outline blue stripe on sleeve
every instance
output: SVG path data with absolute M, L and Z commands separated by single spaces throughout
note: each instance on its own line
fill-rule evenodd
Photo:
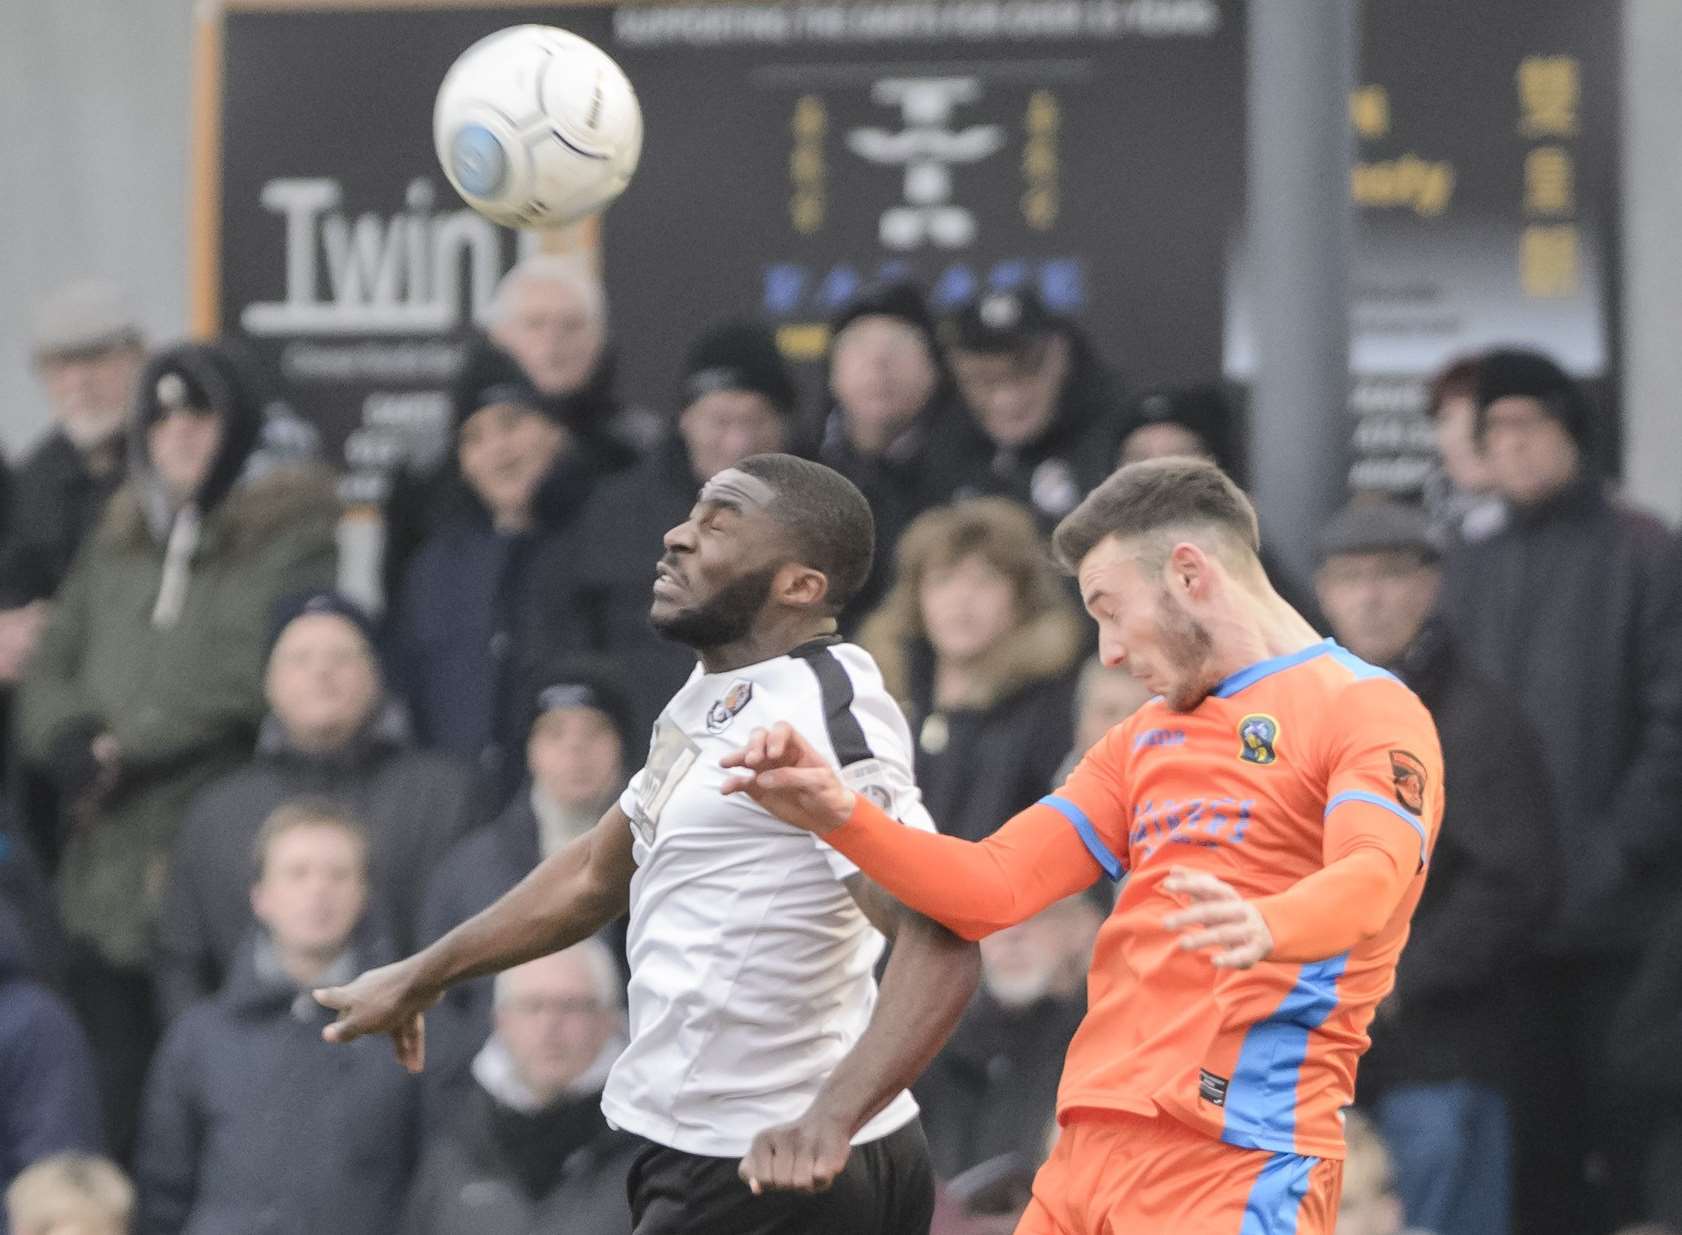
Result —
M 1123 865 L 1113 852 L 1103 842 L 1089 818 L 1076 804 L 1063 797 L 1050 795 L 1040 799 L 1040 804 L 1047 805 L 1060 813 L 1072 824 L 1091 855 L 1111 880 L 1120 880 Z
M 1376 806 L 1387 810 L 1405 822 L 1418 834 L 1420 842 L 1420 869 L 1426 866 L 1428 837 L 1423 822 L 1395 802 L 1368 791 L 1351 790 L 1337 794 L 1328 802 L 1323 816 L 1329 816 L 1332 811 L 1345 802 L 1354 801 Z

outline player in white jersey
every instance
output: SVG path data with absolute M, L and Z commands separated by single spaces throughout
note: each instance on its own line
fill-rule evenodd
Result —
M 908 725 L 867 653 L 838 639 L 834 616 L 869 575 L 873 533 L 870 508 L 856 488 L 830 468 L 782 454 L 749 457 L 706 483 L 688 520 L 668 533 L 654 584 L 650 618 L 660 633 L 696 649 L 700 664 L 657 722 L 647 763 L 591 833 L 541 864 L 504 898 L 421 953 L 316 996 L 341 1014 L 324 1036 L 340 1043 L 368 1033 L 391 1033 L 403 1065 L 418 1071 L 424 1059 L 424 1013 L 448 986 L 573 944 L 629 908 L 630 1043 L 609 1076 L 602 1105 L 609 1122 L 646 1140 L 629 1179 L 635 1235 L 927 1235 L 934 1189 L 916 1106 L 906 1089 L 945 1040 L 977 984 L 975 948 L 896 903 L 838 854 L 744 797 L 725 797 L 721 759 L 757 728 L 784 720 L 814 735 L 847 782 L 909 826 L 934 830 L 913 781 Z M 884 944 L 877 928 L 896 939 L 879 997 L 872 972 Z

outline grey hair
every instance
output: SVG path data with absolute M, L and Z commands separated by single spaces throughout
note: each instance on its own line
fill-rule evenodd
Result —
M 598 938 L 590 937 L 554 955 L 576 953 L 581 956 L 590 972 L 597 997 L 604 1011 L 623 1012 L 625 1005 L 624 986 L 618 963 L 607 945 Z M 499 972 L 495 977 L 493 991 L 493 1006 L 501 1007 L 509 996 L 510 976 L 517 968 Z
M 488 320 L 492 327 L 504 320 L 510 311 L 513 297 L 523 285 L 535 282 L 551 282 L 573 289 L 578 293 L 592 322 L 605 329 L 607 322 L 607 304 L 604 284 L 589 259 L 579 255 L 540 252 L 522 258 L 503 277 L 498 284 L 490 308 Z

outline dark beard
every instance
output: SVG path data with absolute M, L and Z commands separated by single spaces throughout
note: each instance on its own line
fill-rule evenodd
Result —
M 774 565 L 740 577 L 725 585 L 703 605 L 680 610 L 663 620 L 651 617 L 651 621 L 658 635 L 701 652 L 739 642 L 748 635 L 766 603 L 778 566 Z
M 1164 649 L 1175 670 L 1183 676 L 1184 684 L 1180 693 L 1166 700 L 1172 710 L 1183 712 L 1192 710 L 1206 697 L 1212 684 L 1208 682 L 1206 667 L 1212 650 L 1212 638 L 1206 628 L 1187 613 L 1165 591 L 1159 592 L 1158 619 Z

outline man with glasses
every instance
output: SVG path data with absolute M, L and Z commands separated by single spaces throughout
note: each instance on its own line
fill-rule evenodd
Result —
M 1675 537 L 1655 519 L 1613 500 L 1596 465 L 1602 419 L 1579 384 L 1544 354 L 1511 349 L 1486 352 L 1477 364 L 1475 432 L 1494 487 L 1509 508 L 1506 527 L 1489 538 L 1453 546 L 1446 561 L 1445 609 L 1469 664 L 1511 688 L 1542 743 L 1558 836 L 1568 858 L 1531 982 L 1536 1008 L 1526 1043 L 1543 1053 L 1525 1093 L 1536 1108 L 1518 1126 L 1542 1129 L 1532 1155 L 1521 1145 L 1520 1198 L 1536 1212 L 1520 1214 L 1519 1228 L 1544 1235 L 1615 1226 L 1607 1210 L 1633 1210 L 1639 1131 L 1614 1107 L 1604 1075 L 1606 1022 L 1630 976 L 1646 935 L 1682 879 L 1682 835 L 1675 806 L 1682 794 L 1682 611 Z M 1591 1151 L 1600 1154 L 1613 1189 L 1592 1190 L 1586 1179 Z
M 1507 689 L 1468 669 L 1436 613 L 1443 574 L 1424 512 L 1386 500 L 1365 500 L 1339 511 L 1323 530 L 1316 583 L 1319 601 L 1335 637 L 1359 658 L 1394 672 L 1420 696 L 1437 725 L 1450 792 L 1431 868 L 1391 995 L 1381 1004 L 1369 1032 L 1374 1044 L 1361 1066 L 1359 1095 L 1389 1142 L 1397 1189 L 1408 1225 L 1447 1235 L 1474 1235 L 1511 1229 L 1511 1132 L 1507 1096 L 1512 1041 L 1520 1036 L 1509 976 L 1515 962 L 1535 955 L 1535 935 L 1548 913 L 1557 865 L 1546 773 L 1539 742 Z
M 937 429 L 930 447 L 931 493 L 944 500 L 985 495 L 1005 495 L 1029 505 L 1046 532 L 1113 470 L 1126 420 L 1118 382 L 1096 357 L 1087 338 L 1073 323 L 1050 313 L 1032 290 L 985 291 L 941 325 L 941 339 L 969 415 L 948 417 Z

